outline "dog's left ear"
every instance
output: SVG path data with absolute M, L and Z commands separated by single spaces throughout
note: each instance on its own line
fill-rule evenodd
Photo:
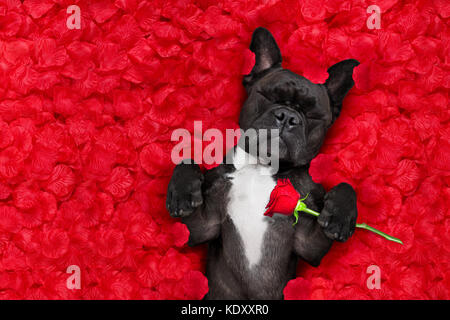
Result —
M 352 76 L 354 67 L 358 66 L 360 63 L 356 60 L 352 59 L 348 59 L 337 63 L 328 69 L 329 78 L 326 80 L 325 84 L 330 100 L 332 110 L 333 114 L 333 122 L 339 115 L 342 107 L 342 103 L 345 96 L 352 87 L 353 87 L 354 83 Z
M 275 67 L 281 67 L 282 58 L 280 50 L 274 38 L 270 32 L 266 29 L 261 27 L 257 27 L 253 33 L 251 42 L 250 46 L 250 50 L 255 54 L 255 64 L 250 74 L 244 76 L 243 83 L 246 87 L 252 83 L 272 68 Z

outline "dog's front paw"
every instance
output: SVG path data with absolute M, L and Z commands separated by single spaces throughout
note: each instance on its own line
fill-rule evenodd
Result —
M 348 183 L 341 183 L 327 193 L 324 199 L 324 207 L 318 219 L 318 223 L 322 227 L 325 234 L 330 239 L 344 242 L 353 234 L 356 226 L 357 211 L 356 198 L 356 194 L 353 188 Z
M 203 175 L 198 166 L 199 165 L 193 164 L 180 163 L 175 168 L 170 182 L 169 183 L 166 204 L 167 209 L 172 217 L 187 217 L 198 207 L 203 204 L 202 190 L 201 190 L 203 179 Z

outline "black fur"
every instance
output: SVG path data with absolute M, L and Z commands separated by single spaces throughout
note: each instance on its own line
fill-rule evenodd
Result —
M 243 83 L 247 90 L 248 97 L 242 109 L 239 122 L 242 129 L 265 129 L 278 128 L 280 132 L 280 170 L 273 179 L 288 178 L 301 195 L 309 194 L 306 202 L 308 207 L 321 212 L 319 219 L 303 214 L 296 227 L 292 226 L 293 216 L 274 215 L 265 234 L 261 262 L 252 270 L 248 269 L 241 241 L 232 222 L 227 214 L 228 195 L 231 185 L 228 174 L 235 170 L 233 165 L 223 164 L 202 174 L 197 164 L 182 163 L 176 166 L 168 188 L 167 208 L 173 217 L 180 217 L 190 230 L 189 246 L 208 243 L 208 258 L 206 272 L 209 282 L 208 299 L 281 299 L 283 289 L 288 281 L 295 277 L 298 257 L 316 267 L 331 247 L 333 240 L 346 241 L 354 232 L 357 214 L 355 192 L 349 184 L 341 183 L 326 194 L 322 186 L 313 182 L 308 172 L 310 162 L 318 153 L 328 129 L 339 114 L 344 97 L 353 85 L 352 70 L 359 63 L 355 60 L 347 60 L 340 62 L 329 69 L 329 78 L 325 84 L 315 84 L 304 78 L 281 67 L 281 54 L 275 41 L 270 32 L 263 28 L 257 28 L 254 32 L 250 48 L 255 54 L 255 65 L 250 74 L 244 77 Z

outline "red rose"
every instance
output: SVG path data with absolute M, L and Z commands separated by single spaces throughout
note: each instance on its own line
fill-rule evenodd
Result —
M 287 215 L 292 215 L 297 205 L 300 195 L 295 189 L 291 183 L 289 179 L 278 179 L 277 184 L 270 194 L 270 198 L 269 202 L 266 207 L 267 211 L 263 214 L 270 217 L 272 217 L 275 212 L 276 213 Z

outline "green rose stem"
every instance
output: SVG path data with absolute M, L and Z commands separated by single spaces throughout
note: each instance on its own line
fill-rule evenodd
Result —
M 297 224 L 300 212 L 305 212 L 314 216 L 319 217 L 320 213 L 317 212 L 313 210 L 309 209 L 303 201 L 307 198 L 306 197 L 304 198 L 299 200 L 296 207 L 294 211 L 294 215 L 296 219 L 296 220 L 293 225 Z M 403 245 L 403 242 L 399 239 L 389 235 L 368 225 L 365 223 L 357 223 L 356 226 L 358 228 L 364 229 L 375 233 L 381 236 L 390 241 L 392 241 Z

